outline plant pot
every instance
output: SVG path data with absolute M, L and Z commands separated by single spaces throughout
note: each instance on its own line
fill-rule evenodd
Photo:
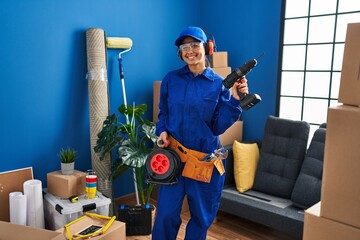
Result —
M 65 175 L 69 175 L 73 174 L 74 170 L 75 162 L 71 163 L 61 163 L 61 173 Z
M 151 211 L 152 209 L 151 213 L 152 223 L 152 227 L 153 227 L 156 215 L 156 206 L 154 204 L 150 204 L 151 206 Z

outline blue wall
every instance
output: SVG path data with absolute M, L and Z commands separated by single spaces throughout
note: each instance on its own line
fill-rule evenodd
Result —
M 234 68 L 265 51 L 265 55 L 260 61 L 258 65 L 248 76 L 251 91 L 260 94 L 264 101 L 243 115 L 245 139 L 261 139 L 266 116 L 275 113 L 276 88 L 281 0 L 268 2 L 259 0 L 249 1 L 202 1 L 136 0 L 132 1 L 118 0 L 97 1 L 93 0 L 61 1 L 19 0 L 13 1 L 7 0 L 0 3 L 1 36 L 0 41 L 0 69 L 1 77 L 0 100 L 1 121 L 0 128 L 0 148 L 1 152 L 0 171 L 5 171 L 32 166 L 34 171 L 34 177 L 43 181 L 46 187 L 46 173 L 59 169 L 60 165 L 57 155 L 61 148 L 69 146 L 78 149 L 79 157 L 76 163 L 77 169 L 85 171 L 91 167 L 88 93 L 86 76 L 87 70 L 85 31 L 89 28 L 103 28 L 108 36 L 129 37 L 133 40 L 132 50 L 124 55 L 124 69 L 128 103 L 147 103 L 149 107 L 147 118 L 152 120 L 152 93 L 153 81 L 160 80 L 170 70 L 181 66 L 182 62 L 178 59 L 173 42 L 181 30 L 188 25 L 199 25 L 215 36 L 218 50 L 229 52 L 229 65 Z M 108 50 L 108 70 L 111 112 L 115 112 L 118 106 L 123 103 L 117 63 L 117 50 Z M 132 191 L 132 184 L 121 178 L 115 182 L 115 197 Z
M 244 111 L 241 118 L 244 122 L 243 139 L 262 139 L 264 127 L 267 116 L 275 114 L 277 79 L 279 44 L 281 8 L 281 1 L 263 1 L 259 0 L 249 1 L 237 1 L 227 0 L 219 1 L 213 0 L 209 6 L 207 22 L 206 27 L 210 25 L 210 31 L 216 38 L 216 43 L 219 51 L 228 51 L 229 65 L 234 69 L 242 65 L 243 63 L 264 53 L 264 56 L 259 60 L 257 65 L 247 76 L 250 92 L 259 94 L 263 101 L 248 111 Z

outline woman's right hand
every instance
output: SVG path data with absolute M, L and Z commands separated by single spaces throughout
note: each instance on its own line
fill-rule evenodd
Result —
M 168 137 L 168 133 L 165 131 L 163 132 L 159 135 L 157 142 L 157 145 L 162 148 L 164 148 L 168 146 L 170 142 L 169 143 Z
M 248 86 L 247 84 L 247 80 L 244 76 L 242 79 L 234 83 L 233 87 L 231 89 L 230 87 L 230 92 L 233 97 L 238 100 L 241 100 L 240 97 L 238 93 L 238 91 L 243 94 L 248 94 L 249 92 Z

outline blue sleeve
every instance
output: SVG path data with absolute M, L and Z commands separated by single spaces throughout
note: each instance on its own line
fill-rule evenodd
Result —
M 222 85 L 218 104 L 216 108 L 212 122 L 212 130 L 214 134 L 215 135 L 219 135 L 223 133 L 239 119 L 242 112 L 242 110 L 237 99 L 233 98 L 230 94 L 230 91 L 223 86 Z

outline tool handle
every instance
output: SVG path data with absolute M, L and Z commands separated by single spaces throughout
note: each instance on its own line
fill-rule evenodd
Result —
M 238 89 L 237 87 L 237 93 L 240 98 L 240 102 L 246 95 L 246 94 L 241 92 L 239 87 Z
M 240 98 L 241 101 L 246 95 L 246 93 L 243 93 L 240 91 L 241 87 L 238 87 L 237 89 L 237 93 Z M 241 80 L 246 76 L 243 76 L 243 77 L 237 80 L 237 82 L 240 82 L 241 84 Z
M 124 74 L 122 64 L 122 58 L 119 58 L 118 62 L 119 60 L 119 67 L 120 79 L 124 79 Z

